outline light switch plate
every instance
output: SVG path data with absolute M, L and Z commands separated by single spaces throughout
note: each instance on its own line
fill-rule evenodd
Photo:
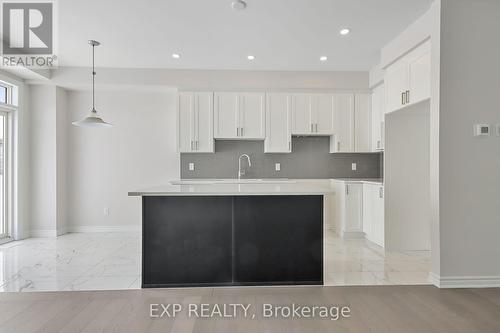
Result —
M 275 163 L 275 171 L 280 171 L 281 169 L 280 163 Z
M 193 163 L 189 163 L 188 169 L 190 170 L 188 171 L 194 171 L 195 169 L 195 164 Z
M 357 164 L 356 163 L 352 163 L 351 169 L 353 170 L 351 171 L 356 171 L 357 169 Z

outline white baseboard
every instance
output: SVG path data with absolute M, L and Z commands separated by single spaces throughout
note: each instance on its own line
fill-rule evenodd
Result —
M 54 237 L 54 238 L 58 236 L 57 231 L 58 230 L 52 229 L 31 229 L 30 232 L 30 237 L 39 238 L 49 238 Z
M 92 233 L 113 232 L 141 232 L 141 225 L 134 226 L 126 225 L 119 225 L 117 226 L 68 226 L 68 232 L 79 233 Z
M 429 279 L 432 284 L 440 288 L 489 288 L 500 287 L 500 276 L 463 276 L 441 277 L 431 273 L 429 275 Z

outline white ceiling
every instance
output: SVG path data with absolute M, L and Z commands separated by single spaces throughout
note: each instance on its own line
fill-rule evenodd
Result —
M 432 0 L 247 0 L 248 6 L 245 11 L 233 11 L 230 6 L 230 0 L 58 0 L 59 20 L 59 66 L 90 66 L 91 57 L 87 39 L 97 39 L 103 44 L 96 49 L 96 63 L 97 67 L 208 69 L 282 70 L 367 70 L 378 62 L 380 48 L 393 38 L 428 9 Z M 340 36 L 338 32 L 343 27 L 349 27 L 353 33 L 346 37 Z M 250 63 L 245 57 L 250 54 L 255 55 L 257 59 Z M 319 62 L 320 55 L 328 55 L 328 62 Z M 175 52 L 181 54 L 181 59 L 175 60 L 170 55 Z

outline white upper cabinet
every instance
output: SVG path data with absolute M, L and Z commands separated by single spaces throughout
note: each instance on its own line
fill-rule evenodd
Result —
M 329 94 L 292 94 L 292 134 L 297 135 L 333 135 L 333 95 Z
M 238 138 L 239 130 L 239 111 L 238 94 L 232 93 L 216 93 L 215 96 L 214 125 L 214 138 Z
M 213 123 L 213 93 L 209 92 L 183 92 L 178 94 L 177 112 L 178 126 L 177 140 L 178 144 L 178 151 L 184 153 L 199 152 L 214 153 Z
M 291 96 L 292 116 L 292 134 L 297 135 L 310 135 L 313 130 L 312 113 L 311 96 L 308 94 L 295 94 Z
M 386 74 L 384 79 L 386 90 L 386 100 L 387 112 L 391 112 L 422 101 L 430 98 L 431 74 L 431 45 L 429 40 L 387 68 Z
M 354 94 L 334 94 L 332 99 L 333 107 L 333 134 L 330 140 L 330 153 L 354 152 Z
M 371 115 L 372 111 L 371 102 L 371 94 L 356 94 L 355 97 L 354 125 L 355 137 L 355 147 L 354 152 L 371 152 Z
M 319 94 L 314 96 L 313 97 L 313 119 L 315 126 L 316 134 L 321 135 L 333 135 L 333 103 L 334 97 L 330 94 Z
M 224 92 L 215 94 L 214 131 L 214 137 L 218 139 L 265 139 L 265 93 L 244 93 Z
M 371 132 L 371 150 L 374 152 L 384 150 L 384 131 L 385 125 L 385 88 L 383 83 L 373 89 L 372 97 L 372 101 Z
M 266 95 L 266 137 L 264 144 L 265 153 L 291 153 L 291 130 L 292 122 L 291 107 L 292 99 L 291 95 L 287 94 L 272 93 Z

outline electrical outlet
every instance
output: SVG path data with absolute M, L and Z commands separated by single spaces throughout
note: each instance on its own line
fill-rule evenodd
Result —
M 189 167 L 188 165 L 189 171 L 194 171 L 195 169 L 195 164 L 193 163 L 189 163 Z
M 357 164 L 356 163 L 352 163 L 351 167 L 352 171 L 356 171 L 357 169 Z
M 103 211 L 104 215 L 104 216 L 108 216 L 110 215 L 110 211 L 109 207 L 105 207 Z
M 280 163 L 275 163 L 275 171 L 280 171 L 281 169 Z

